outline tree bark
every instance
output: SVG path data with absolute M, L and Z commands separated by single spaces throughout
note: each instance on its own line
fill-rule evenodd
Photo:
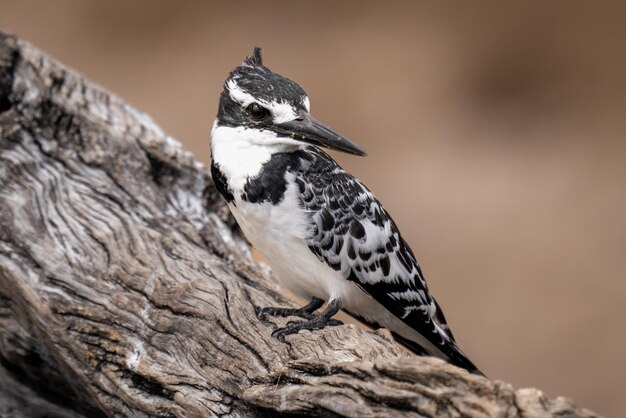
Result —
M 338 416 L 477 417 L 596 416 L 564 398 L 548 399 L 537 389 L 514 390 L 509 384 L 471 375 L 438 359 L 413 356 L 399 347 L 385 329 L 371 332 L 349 325 L 291 335 L 283 343 L 270 336 L 274 326 L 285 320 L 260 321 L 255 314 L 255 306 L 296 305 L 284 297 L 269 272 L 251 259 L 248 244 L 240 237 L 224 203 L 215 190 L 207 170 L 148 117 L 48 57 L 26 42 L 0 32 L 0 415 L 20 417 L 51 416 L 205 417 L 210 416 L 249 417 L 288 415 Z

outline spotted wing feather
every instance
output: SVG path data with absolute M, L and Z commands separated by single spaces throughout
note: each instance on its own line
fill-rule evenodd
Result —
M 303 165 L 304 169 L 296 174 L 295 180 L 299 188 L 301 204 L 311 215 L 311 229 L 307 238 L 308 247 L 320 259 L 358 285 L 361 289 L 408 325 L 426 338 L 454 363 L 471 370 L 476 369 L 457 347 L 441 310 L 429 291 L 418 262 L 392 219 L 375 197 L 363 184 L 336 164 L 329 156 L 317 149 L 311 149 L 309 155 L 312 160 Z

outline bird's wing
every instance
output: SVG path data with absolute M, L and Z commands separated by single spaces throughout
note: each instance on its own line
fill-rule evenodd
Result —
M 416 330 L 456 364 L 455 359 L 463 363 L 458 357 L 463 355 L 456 345 L 440 307 L 430 294 L 417 260 L 392 219 L 372 193 L 358 180 L 338 166 L 332 159 L 320 150 L 311 150 L 314 159 L 305 170 L 296 175 L 295 181 L 299 189 L 301 203 L 311 216 L 311 229 L 306 241 L 309 248 L 321 260 L 337 271 L 341 271 L 345 278 L 357 284 L 361 289 L 412 328 Z

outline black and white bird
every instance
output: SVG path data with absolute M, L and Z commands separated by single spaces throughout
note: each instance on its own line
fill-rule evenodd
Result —
M 274 330 L 274 335 L 280 338 L 304 329 L 314 330 L 341 323 L 331 317 L 341 309 L 373 325 L 388 328 L 400 342 L 418 354 L 437 356 L 471 372 L 481 373 L 457 346 L 440 307 L 430 293 L 416 258 L 390 216 L 372 193 L 357 179 L 342 169 L 321 147 L 357 155 L 366 155 L 361 147 L 313 118 L 310 113 L 309 97 L 299 85 L 264 66 L 260 48 L 255 48 L 252 55 L 229 74 L 220 97 L 218 113 L 212 131 L 212 178 L 246 237 L 267 259 L 275 275 L 293 292 L 311 302 L 301 309 L 259 308 L 260 315 L 300 316 L 304 319 Z M 314 314 L 325 302 L 327 306 L 320 314 Z

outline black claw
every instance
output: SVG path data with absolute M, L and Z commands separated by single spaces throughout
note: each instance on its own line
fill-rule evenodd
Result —
M 328 319 L 328 320 L 324 325 L 319 327 L 320 328 L 301 328 L 304 329 L 317 329 L 322 328 L 326 326 L 335 326 L 344 325 L 342 321 L 334 319 Z M 297 326 L 301 324 L 306 324 L 312 321 L 290 321 L 286 323 L 286 327 L 291 325 L 294 324 Z M 312 316 L 311 320 L 318 317 Z M 283 328 L 279 328 L 277 329 L 281 329 Z
M 301 308 L 294 309 L 294 308 L 267 307 L 261 308 L 256 308 L 257 317 L 264 319 L 268 316 L 278 316 L 282 317 L 295 316 L 301 317 L 306 319 L 310 319 L 314 318 L 313 312 L 322 306 L 324 302 L 323 300 L 313 297 L 310 302 L 310 303 Z
M 340 320 L 332 319 L 323 314 L 322 315 L 316 316 L 307 321 L 290 321 L 286 326 L 275 329 L 272 333 L 272 335 L 282 341 L 286 335 L 295 334 L 302 330 L 312 330 L 321 329 L 330 326 L 335 326 L 344 325 Z

